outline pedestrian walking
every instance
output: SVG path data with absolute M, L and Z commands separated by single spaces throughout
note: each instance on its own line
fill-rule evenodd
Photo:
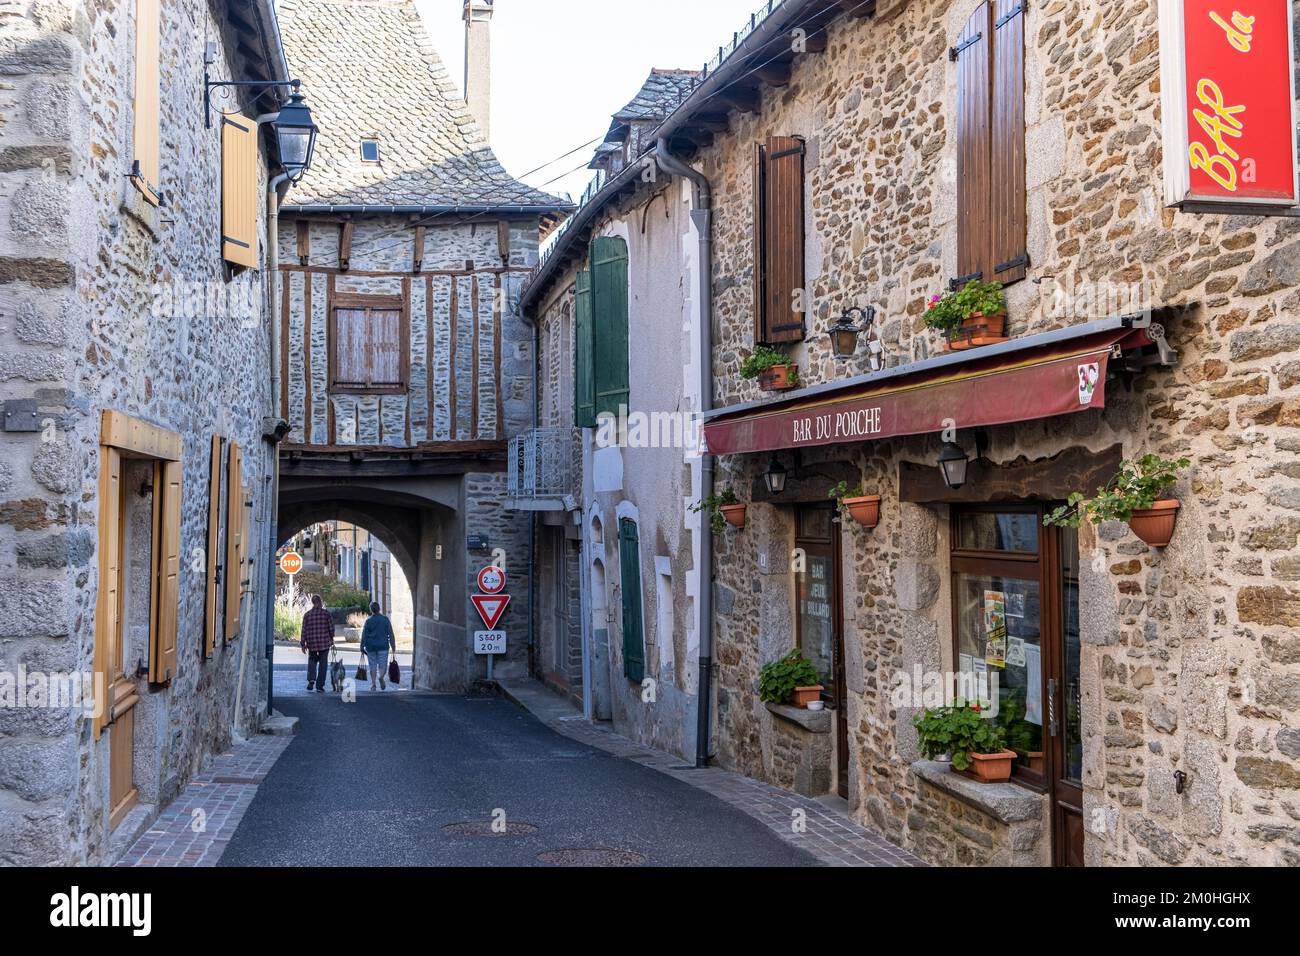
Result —
M 328 679 L 329 657 L 334 644 L 334 626 L 329 611 L 325 609 L 320 595 L 313 595 L 311 599 L 312 607 L 304 614 L 301 631 L 300 647 L 308 656 L 307 679 L 307 690 L 323 693 Z
M 366 654 L 369 663 L 371 691 L 376 689 L 376 677 L 378 680 L 378 690 L 386 689 L 386 677 L 390 650 L 395 656 L 396 652 L 395 634 L 388 616 L 380 614 L 380 604 L 372 602 L 370 606 L 371 615 L 367 619 L 363 628 L 361 640 L 362 651 Z

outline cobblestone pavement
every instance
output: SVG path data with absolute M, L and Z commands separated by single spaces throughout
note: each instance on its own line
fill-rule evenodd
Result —
M 197 775 L 137 841 L 129 847 L 118 861 L 116 866 L 213 866 L 219 860 L 266 774 L 294 738 L 286 736 L 259 736 L 235 746 L 232 752 L 215 757 L 204 771 Z
M 919 859 L 854 821 L 831 805 L 716 767 L 698 769 L 686 766 L 680 757 L 645 747 L 604 726 L 587 721 L 567 703 L 534 681 L 499 682 L 508 697 L 559 733 L 622 758 L 651 768 L 713 795 L 759 820 L 785 841 L 808 852 L 824 864 L 836 866 L 925 866 Z M 802 833 L 795 825 L 802 810 Z

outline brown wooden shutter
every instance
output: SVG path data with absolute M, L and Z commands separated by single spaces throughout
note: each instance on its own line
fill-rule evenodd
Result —
M 767 259 L 765 221 L 766 190 L 765 185 L 765 148 L 763 143 L 756 143 L 753 166 L 752 193 L 753 219 L 752 233 L 753 243 L 753 279 L 754 343 L 766 341 L 765 308 L 766 296 L 766 263 Z
M 298 219 L 296 223 L 296 251 L 300 264 L 305 266 L 309 264 L 311 243 L 310 222 L 305 219 Z
M 149 204 L 158 205 L 160 200 L 160 160 L 159 156 L 160 96 L 160 15 L 159 0 L 136 0 L 135 47 L 135 77 L 133 99 L 133 163 L 131 181 Z
M 116 645 L 116 636 L 120 627 L 121 549 L 121 454 L 117 449 L 101 445 L 97 516 L 98 576 L 94 657 L 94 675 L 97 712 L 93 720 L 93 730 L 96 740 L 110 719 L 108 690 L 116 662 L 110 660 L 110 652 Z
M 229 642 L 237 638 L 240 632 L 240 608 L 243 549 L 242 506 L 242 451 L 236 442 L 230 441 L 227 461 L 226 518 L 225 597 L 225 641 Z
M 238 114 L 222 115 L 222 258 L 233 264 L 252 268 L 258 265 L 257 218 L 258 180 L 257 126 L 254 121 Z
M 155 495 L 162 497 L 156 508 L 159 519 L 155 572 L 157 605 L 158 609 L 150 655 L 150 682 L 158 684 L 170 682 L 176 674 L 177 664 L 180 542 L 183 464 L 179 461 L 162 461 L 158 466 L 159 481 L 156 485 Z
M 213 434 L 211 445 L 211 454 L 209 476 L 209 501 L 206 549 L 206 589 L 204 626 L 205 656 L 211 658 L 215 652 L 218 614 L 218 557 L 220 549 L 220 521 L 222 445 L 222 437 Z
M 335 312 L 335 351 L 334 384 L 344 387 L 356 388 L 363 387 L 368 381 L 366 310 L 338 308 Z
M 1028 263 L 1024 85 L 1025 81 L 1024 0 L 995 0 L 992 69 L 990 187 L 991 207 L 991 245 L 986 278 L 1007 284 L 1025 278 Z
M 956 284 L 960 286 L 975 278 L 989 279 L 991 235 L 990 164 L 990 34 L 992 23 L 990 5 L 985 1 L 975 10 L 959 37 L 955 48 L 957 67 L 957 150 L 958 248 Z
M 770 136 L 764 145 L 764 198 L 763 209 L 765 238 L 764 319 L 763 343 L 802 342 L 804 335 L 804 318 L 801 305 L 804 301 L 804 141 L 796 137 Z
M 369 384 L 379 386 L 399 386 L 403 383 L 402 368 L 403 352 L 401 330 L 401 310 L 375 309 L 369 311 L 370 347 L 371 362 Z

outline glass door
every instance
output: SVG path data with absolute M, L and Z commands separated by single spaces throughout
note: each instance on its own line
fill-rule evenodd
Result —
M 840 529 L 834 505 L 801 506 L 797 514 L 796 546 L 803 554 L 802 570 L 795 571 L 797 643 L 802 653 L 828 682 L 823 695 L 829 699 L 835 718 L 836 788 L 839 796 L 848 798 L 848 723 L 842 626 L 842 584 L 839 564 L 840 546 Z

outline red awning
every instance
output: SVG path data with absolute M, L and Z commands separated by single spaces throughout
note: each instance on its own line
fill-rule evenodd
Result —
M 704 429 L 709 454 L 735 454 L 875 440 L 898 436 L 939 432 L 947 427 L 968 428 L 1025 421 L 1104 407 L 1108 363 L 1115 346 L 1135 348 L 1153 343 L 1146 329 L 1123 326 L 1059 342 L 980 355 L 976 350 L 918 364 L 916 369 L 899 368 L 860 379 L 841 388 L 794 396 L 785 401 L 716 412 Z

